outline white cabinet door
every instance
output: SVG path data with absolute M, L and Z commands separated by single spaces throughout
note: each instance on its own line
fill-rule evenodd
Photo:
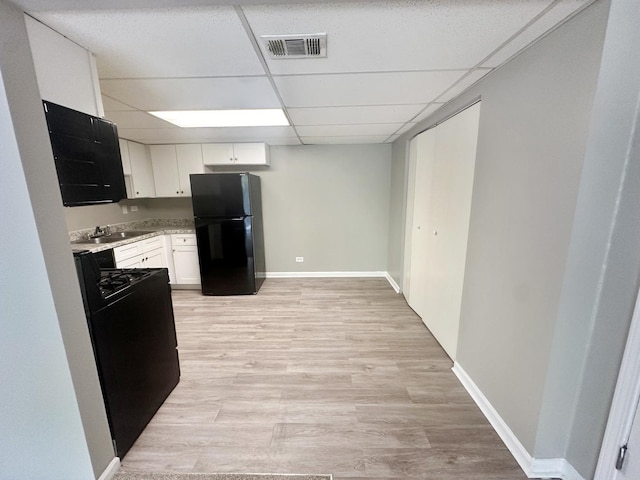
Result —
M 123 175 L 131 175 L 131 166 L 129 152 L 128 141 L 124 139 L 119 139 L 119 146 L 121 155 L 121 159 L 123 168 Z
M 136 256 L 131 258 L 117 262 L 116 267 L 117 268 L 144 268 L 142 260 L 143 256 Z
M 180 188 L 178 175 L 176 149 L 176 145 L 150 145 L 150 151 L 154 177 L 156 197 L 175 197 L 180 196 Z
M 166 268 L 167 264 L 164 249 L 160 248 L 161 249 L 156 249 L 146 253 L 143 256 L 143 261 L 142 263 L 144 268 Z
M 152 198 L 156 196 L 152 166 L 148 147 L 139 143 L 128 141 L 128 145 L 131 168 L 131 182 L 133 198 Z
M 234 163 L 244 165 L 269 165 L 269 151 L 268 146 L 264 143 L 237 143 L 233 145 L 233 151 Z
M 176 280 L 176 284 L 200 284 L 200 275 L 197 251 L 197 246 L 175 246 L 172 248 L 173 252 L 173 257 Z
M 232 165 L 234 162 L 233 144 L 219 143 L 211 143 L 207 144 L 202 144 L 203 165 Z
M 200 284 L 200 274 L 196 238 L 195 234 L 171 234 L 173 261 L 175 273 L 175 283 L 180 284 Z
M 191 196 L 190 174 L 195 174 L 204 173 L 204 169 L 202 149 L 201 144 L 184 144 L 180 145 L 176 145 L 177 169 L 179 182 L 180 196 Z

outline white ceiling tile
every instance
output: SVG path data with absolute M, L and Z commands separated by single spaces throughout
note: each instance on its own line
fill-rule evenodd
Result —
M 233 8 L 229 6 L 173 8 L 84 11 L 42 12 L 35 15 L 38 19 L 96 54 L 100 78 L 152 78 L 256 75 L 265 74 L 262 66 Z
M 118 127 L 118 129 L 126 129 L 135 128 L 139 129 L 146 128 L 158 128 L 163 129 L 172 128 L 176 128 L 175 125 L 160 119 L 154 116 L 141 111 L 111 111 L 105 113 L 105 118 L 115 123 Z
M 118 101 L 103 94 L 102 96 L 103 107 L 105 111 L 131 111 L 135 110 L 135 108 Z
M 292 138 L 296 136 L 294 129 L 291 127 L 232 127 L 228 128 L 189 128 L 190 134 L 199 138 L 209 141 L 234 141 L 241 140 L 249 142 L 262 142 L 266 138 Z
M 301 137 L 302 142 L 307 145 L 312 144 L 370 144 L 383 143 L 390 136 L 386 135 L 380 136 L 352 136 L 326 137 L 322 136 L 318 137 Z
M 296 125 L 339 125 L 373 123 L 400 123 L 412 118 L 424 107 L 424 103 L 414 105 L 386 105 L 372 106 L 338 107 L 294 108 L 288 108 L 289 116 Z
M 414 122 L 410 122 L 408 123 L 407 123 L 401 128 L 395 132 L 394 133 L 395 136 L 399 136 L 410 130 L 412 128 L 418 123 Z
M 550 4 L 550 0 L 512 1 L 508 3 L 496 0 L 470 1 L 432 0 L 428 2 L 396 1 L 381 2 L 341 2 L 307 5 L 259 5 L 242 7 L 255 35 L 276 34 L 327 33 L 327 59 L 267 60 L 272 74 L 295 73 L 358 72 L 439 69 L 463 69 L 473 67 Z
M 394 135 L 393 135 L 384 142 L 385 143 L 392 143 L 400 137 L 400 135 L 396 135 L 398 134 Z
M 478 69 L 473 71 L 467 76 L 454 86 L 450 89 L 445 92 L 437 98 L 438 102 L 447 102 L 457 96 L 481 78 L 492 71 L 491 69 Z
M 422 112 L 415 118 L 412 121 L 419 122 L 425 119 L 441 107 L 445 103 L 434 103 L 430 105 Z
M 462 71 L 438 71 L 436 72 L 395 72 L 368 74 L 306 75 L 300 76 L 277 76 L 274 80 L 286 107 L 341 106 L 407 104 L 427 104 L 463 75 Z
M 402 126 L 401 122 L 393 124 L 374 124 L 330 125 L 308 126 L 299 126 L 295 129 L 301 137 L 332 136 L 366 136 L 389 135 L 393 134 L 396 130 Z
M 106 95 L 145 111 L 158 110 L 224 109 L 245 108 L 281 108 L 279 101 L 266 77 L 219 77 L 213 78 L 139 79 L 123 80 L 105 79 L 100 82 L 102 90 Z
M 140 129 L 136 128 L 130 129 L 118 129 L 119 137 L 138 142 L 145 144 L 182 143 L 198 143 L 198 138 L 191 134 L 187 129 L 177 128 L 165 129 Z
M 301 144 L 300 140 L 296 137 L 294 138 L 264 138 L 262 141 L 270 145 L 301 145 Z
M 485 62 L 482 66 L 495 68 L 500 65 L 511 57 L 527 47 L 533 42 L 546 32 L 550 30 L 576 11 L 593 0 L 562 0 L 555 3 L 554 7 L 518 36 Z

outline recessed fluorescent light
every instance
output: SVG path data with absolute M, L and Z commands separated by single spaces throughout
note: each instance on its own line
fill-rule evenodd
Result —
M 155 111 L 147 112 L 157 117 L 181 127 L 187 128 L 204 127 L 237 127 L 260 126 L 289 126 L 289 123 L 282 109 L 248 109 L 244 110 L 205 110 L 183 111 Z

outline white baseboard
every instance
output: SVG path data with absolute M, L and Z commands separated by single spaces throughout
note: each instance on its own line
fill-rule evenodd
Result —
M 386 272 L 385 277 L 390 284 L 394 290 L 395 292 L 399 294 L 401 290 L 399 286 L 388 272 Z
M 331 271 L 327 272 L 266 272 L 266 278 L 368 278 L 379 277 L 386 278 L 387 272 L 379 271 L 357 271 L 353 272 L 343 271 Z
M 120 461 L 119 457 L 114 457 L 110 463 L 97 480 L 111 480 L 115 475 L 118 471 L 120 467 Z
M 470 377 L 456 361 L 452 370 L 500 437 L 528 478 L 558 478 L 566 480 L 584 480 L 565 458 L 545 459 L 536 459 L 532 457 L 513 432 Z

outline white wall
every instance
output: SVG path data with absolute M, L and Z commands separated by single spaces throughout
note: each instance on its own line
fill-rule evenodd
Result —
M 97 71 L 93 54 L 31 17 L 25 16 L 32 53 L 36 70 L 37 79 L 41 98 L 94 116 L 103 116 L 104 112 L 99 87 Z
M 62 207 L 44 115 L 39 96 L 23 13 L 7 2 L 0 0 L 0 143 L 3 148 L 3 187 L 0 192 L 4 228 L 0 232 L 0 360 L 3 364 L 0 391 L 0 476 L 10 478 L 48 479 L 61 478 L 84 480 L 96 478 L 115 456 L 113 450 L 78 284 L 65 230 Z

